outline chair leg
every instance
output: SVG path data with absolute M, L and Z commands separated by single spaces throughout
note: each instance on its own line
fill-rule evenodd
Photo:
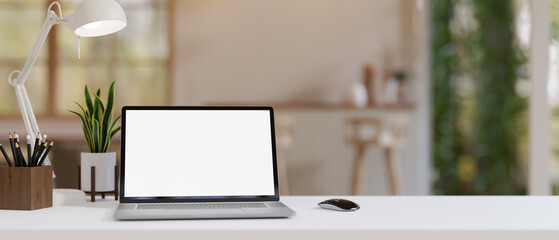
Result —
M 358 195 L 359 193 L 360 185 L 361 181 L 361 169 L 363 165 L 365 154 L 366 149 L 364 145 L 358 145 L 357 150 L 354 161 L 353 176 L 352 182 L 351 195 Z
M 384 150 L 385 154 L 385 158 L 387 170 L 387 173 L 389 178 L 391 193 L 393 195 L 399 195 L 400 193 L 400 187 L 397 174 L 397 170 L 395 166 L 395 162 L 393 150 L 392 148 L 385 148 Z

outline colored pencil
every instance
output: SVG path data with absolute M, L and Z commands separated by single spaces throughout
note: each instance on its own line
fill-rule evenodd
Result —
M 33 161 L 38 163 L 45 149 L 44 144 L 45 146 L 46 142 L 40 142 L 39 145 L 37 153 L 33 160 Z
M 17 148 L 16 149 L 16 155 L 18 158 L 18 160 L 20 164 L 20 166 L 25 166 L 25 161 L 22 155 L 20 155 Z M 14 135 L 14 143 L 20 145 L 19 136 L 14 130 L 13 137 Z
M 15 145 L 16 153 L 20 161 L 21 166 L 26 167 L 27 167 L 27 163 L 26 163 L 23 155 L 21 151 L 21 149 L 19 143 L 15 143 Z
M 32 167 L 33 165 L 31 157 L 31 138 L 28 134 L 26 137 L 27 151 L 27 161 L 29 166 Z
M 2 145 L 1 143 L 0 145 L 0 149 L 6 160 L 9 166 L 9 167 L 13 167 L 13 165 L 10 160 L 10 159 L 3 146 Z
M 39 147 L 40 135 L 41 137 L 40 133 L 37 133 L 37 134 L 34 145 L 33 153 L 31 158 L 34 163 L 35 163 L 34 165 L 36 164 L 35 157 L 36 159 L 36 155 Z
M 51 142 L 46 149 L 46 150 L 42 157 L 38 163 L 37 166 L 41 166 L 46 158 L 48 154 L 53 146 L 54 142 Z M 45 145 L 46 147 L 46 142 Z
M 14 160 L 14 164 L 16 167 L 20 166 L 20 163 L 19 163 L 17 155 L 15 149 L 14 143 L 14 139 L 11 134 L 10 132 L 9 137 L 10 146 L 12 151 L 12 155 Z
M 41 155 L 37 156 L 36 160 L 38 164 L 39 160 L 40 162 L 41 156 L 44 152 L 48 144 L 47 139 L 47 134 L 44 134 L 43 137 L 41 145 Z

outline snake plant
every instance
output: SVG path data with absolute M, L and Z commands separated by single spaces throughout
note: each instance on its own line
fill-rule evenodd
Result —
M 90 152 L 95 153 L 104 153 L 108 151 L 112 137 L 122 128 L 116 125 L 121 116 L 119 116 L 113 120 L 114 89 L 115 81 L 110 86 L 106 104 L 103 103 L 101 99 L 101 91 L 99 88 L 94 95 L 91 95 L 86 84 L 84 93 L 85 97 L 85 108 L 77 102 L 75 102 L 79 107 L 81 109 L 82 113 L 70 110 L 69 111 L 79 116 L 82 122 L 84 135 L 89 148 Z

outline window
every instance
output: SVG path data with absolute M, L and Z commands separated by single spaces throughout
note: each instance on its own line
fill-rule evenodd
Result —
M 116 107 L 127 105 L 163 105 L 168 103 L 170 77 L 168 71 L 169 62 L 168 25 L 167 0 L 117 0 L 127 14 L 128 26 L 115 34 L 94 38 L 80 38 L 81 60 L 77 59 L 79 38 L 61 24 L 53 27 L 26 84 L 35 113 L 39 116 L 63 116 L 68 115 L 67 109 L 77 109 L 73 101 L 83 102 L 83 88 L 87 84 L 92 91 L 100 88 L 106 91 L 112 81 L 116 81 Z M 43 24 L 47 7 L 52 0 L 0 0 L 0 43 L 0 76 L 4 76 L 0 82 L 0 115 L 19 115 L 19 109 L 13 88 L 7 81 L 10 71 L 22 68 Z M 63 15 L 71 14 L 81 0 L 60 0 Z
M 433 79 L 433 119 L 434 193 L 439 194 L 491 194 L 525 194 L 525 171 L 524 167 L 528 154 L 527 130 L 530 123 L 527 118 L 527 98 L 526 49 L 518 43 L 516 27 L 516 16 L 525 1 L 446 1 L 433 1 L 431 42 L 433 51 L 431 72 Z

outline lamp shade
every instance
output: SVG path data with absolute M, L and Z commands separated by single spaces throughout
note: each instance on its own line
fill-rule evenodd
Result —
M 121 6 L 114 0 L 85 0 L 79 4 L 73 14 L 65 16 L 64 19 L 63 24 L 71 30 L 77 35 L 81 37 L 94 37 L 106 35 L 116 32 L 124 28 L 127 24 L 126 16 Z

